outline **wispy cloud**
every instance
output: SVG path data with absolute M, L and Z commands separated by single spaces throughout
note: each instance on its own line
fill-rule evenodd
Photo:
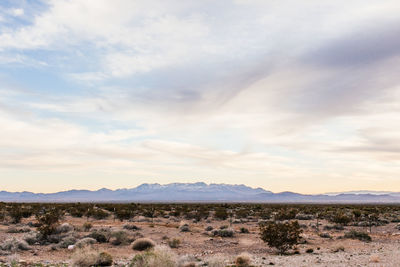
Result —
M 4 3 L 0 13 L 0 105 L 0 172 L 11 179 L 3 187 L 18 190 L 18 184 L 27 184 L 23 189 L 36 188 L 32 183 L 17 183 L 31 177 L 45 180 L 49 190 L 78 186 L 84 177 L 86 185 L 97 182 L 113 187 L 122 187 L 146 181 L 188 181 L 243 182 L 244 176 L 249 184 L 273 190 L 292 190 L 306 192 L 334 191 L 369 188 L 385 189 L 400 185 L 396 178 L 398 158 L 399 111 L 400 91 L 398 74 L 400 70 L 399 5 L 396 1 L 338 1 L 332 2 L 310 1 L 303 3 L 292 1 L 267 2 L 263 1 L 124 1 L 61 1 Z

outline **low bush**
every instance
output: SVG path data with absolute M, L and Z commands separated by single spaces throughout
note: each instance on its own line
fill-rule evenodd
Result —
M 25 233 L 33 231 L 28 227 L 24 226 L 26 227 L 20 227 L 10 226 L 6 231 L 6 233 Z
M 132 249 L 135 250 L 141 251 L 149 249 L 154 247 L 155 245 L 154 241 L 150 239 L 146 238 L 140 238 L 136 240 L 132 243 Z
M 181 243 L 180 239 L 178 239 L 174 238 L 174 239 L 168 241 L 168 243 L 169 247 L 173 248 L 177 248 L 179 247 Z
M 332 238 L 332 236 L 328 233 L 321 233 L 318 235 L 322 238 Z
M 234 235 L 234 230 L 232 229 L 221 229 L 219 230 L 214 230 L 213 233 L 214 236 L 227 237 L 233 237 Z
M 90 231 L 90 230 L 93 226 L 91 223 L 87 222 L 86 221 L 83 225 L 83 230 L 86 232 Z
M 72 257 L 72 260 L 73 266 L 80 267 L 102 266 L 111 266 L 113 262 L 112 256 L 108 253 L 106 252 L 100 252 L 100 253 L 90 248 L 86 247 L 87 248 L 80 249 L 75 252 Z
M 189 232 L 190 230 L 189 225 L 188 224 L 184 224 L 182 225 L 181 225 L 179 229 L 180 229 L 181 232 Z
M 86 236 L 95 239 L 97 242 L 101 243 L 105 243 L 109 242 L 109 241 L 111 234 L 110 230 L 108 229 L 95 229 L 88 235 Z
M 214 228 L 211 226 L 207 226 L 205 229 L 205 231 L 212 231 Z
M 154 250 L 151 250 L 135 255 L 131 262 L 129 266 L 132 267 L 175 267 L 179 264 L 177 264 L 176 256 L 171 250 L 166 247 L 162 246 L 164 247 L 157 247 L 156 246 Z
M 368 242 L 372 240 L 368 233 L 365 232 L 361 232 L 353 230 L 352 231 L 345 233 L 344 237 L 347 238 L 352 239 L 356 239 L 361 241 Z
M 38 233 L 36 232 L 31 232 L 29 233 L 24 235 L 22 239 L 28 243 L 29 245 L 33 245 L 39 242 L 39 240 Z
M 240 230 L 241 233 L 249 233 L 249 230 L 247 228 L 243 227 L 241 227 Z
M 68 248 L 68 246 L 73 245 L 77 242 L 77 239 L 72 235 L 70 235 L 65 237 L 60 241 L 59 246 L 61 248 Z
M 62 233 L 66 233 L 70 232 L 74 230 L 74 227 L 68 223 L 64 223 L 62 224 L 57 227 L 55 232 L 59 234 Z
M 12 238 L 5 240 L 0 246 L 0 247 L 2 250 L 14 252 L 19 251 L 29 250 L 31 249 L 26 241 L 14 238 Z
M 249 255 L 244 253 L 239 255 L 238 255 L 235 260 L 235 266 L 238 267 L 249 267 L 251 263 L 251 259 Z
M 135 225 L 131 224 L 125 224 L 123 227 L 123 229 L 134 231 L 139 230 L 141 229 Z
M 89 246 L 96 243 L 97 241 L 95 239 L 88 237 L 84 237 L 86 238 L 80 239 L 80 240 L 76 242 L 75 246 L 78 248 L 83 248 L 87 246 Z
M 133 239 L 129 238 L 129 234 L 125 231 L 115 231 L 111 233 L 111 236 L 109 240 L 110 243 L 115 246 L 122 245 L 127 245 L 133 241 L 131 240 Z

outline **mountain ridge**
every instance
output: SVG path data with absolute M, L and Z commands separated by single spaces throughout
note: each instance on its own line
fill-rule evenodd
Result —
M 0 201 L 9 202 L 249 202 L 272 203 L 400 203 L 400 193 L 396 192 L 389 192 L 365 190 L 320 194 L 303 194 L 287 191 L 275 193 L 259 187 L 255 188 L 250 187 L 243 184 L 222 184 L 198 182 L 196 183 L 172 183 L 166 184 L 152 183 L 154 184 L 145 183 L 133 188 L 122 188 L 113 190 L 105 188 L 96 190 L 74 189 L 52 193 L 35 193 L 27 191 L 17 192 L 0 191 Z

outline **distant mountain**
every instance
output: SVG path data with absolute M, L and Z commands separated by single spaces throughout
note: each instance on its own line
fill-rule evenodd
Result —
M 84 190 L 72 190 L 53 193 L 12 192 L 0 191 L 0 201 L 11 202 L 252 202 L 275 203 L 400 203 L 400 193 L 390 192 L 358 191 L 312 195 L 301 194 L 292 192 L 285 192 L 275 193 L 259 188 L 253 188 L 243 185 L 215 184 L 200 183 L 174 183 L 162 185 L 157 183 L 155 184 L 143 184 L 137 187 L 129 189 L 122 189 L 112 190 L 104 188 L 96 191 Z

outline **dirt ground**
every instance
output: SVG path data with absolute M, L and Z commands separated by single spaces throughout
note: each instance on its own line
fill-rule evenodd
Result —
M 168 246 L 168 241 L 175 238 L 181 241 L 180 246 L 171 250 L 180 256 L 189 255 L 200 260 L 214 256 L 226 258 L 227 265 L 233 263 L 235 257 L 239 254 L 245 252 L 250 253 L 252 260 L 252 265 L 257 266 L 394 266 L 400 266 L 400 231 L 395 228 L 397 224 L 393 223 L 382 226 L 373 227 L 370 235 L 373 241 L 369 242 L 342 238 L 345 232 L 354 229 L 358 231 L 370 231 L 364 227 L 347 227 L 343 230 L 323 230 L 323 226 L 329 223 L 322 220 L 319 232 L 315 229 L 316 221 L 312 220 L 300 220 L 299 222 L 303 229 L 302 235 L 307 242 L 297 246 L 298 254 L 279 256 L 274 249 L 267 246 L 259 237 L 258 221 L 250 220 L 231 224 L 227 221 L 209 220 L 203 220 L 199 222 L 183 221 L 172 217 L 170 218 L 155 218 L 153 222 L 138 217 L 129 222 L 110 219 L 104 220 L 89 220 L 93 227 L 92 229 L 107 228 L 114 230 L 122 230 L 125 224 L 133 224 L 141 229 L 134 231 L 136 236 L 142 236 L 154 240 L 156 244 Z M 6 264 L 13 260 L 23 265 L 32 265 L 37 262 L 46 265 L 63 264 L 70 266 L 74 249 L 58 248 L 53 245 L 38 245 L 32 245 L 30 250 L 14 252 L 8 255 L 4 253 L 0 256 L 0 262 Z M 116 246 L 109 243 L 98 243 L 93 245 L 94 249 L 101 251 L 106 251 L 112 255 L 116 266 L 126 266 L 136 253 L 129 244 Z M 216 229 L 226 224 L 235 230 L 235 237 L 216 237 L 204 230 L 208 225 Z M 0 228 L 0 244 L 11 237 L 22 238 L 25 233 L 7 233 L 7 230 L 14 225 L 2 224 Z M 67 216 L 63 220 L 78 229 L 82 229 L 82 225 L 88 221 L 84 218 L 75 218 Z M 187 222 L 190 230 L 186 232 L 181 232 L 179 226 Z M 23 220 L 19 226 L 26 226 L 33 218 Z M 322 232 L 330 234 L 331 238 L 323 238 L 318 235 Z M 89 233 L 82 230 L 77 230 L 78 234 L 83 237 Z M 241 233 L 239 228 L 246 227 L 250 233 Z M 313 249 L 313 253 L 306 253 L 306 249 Z

